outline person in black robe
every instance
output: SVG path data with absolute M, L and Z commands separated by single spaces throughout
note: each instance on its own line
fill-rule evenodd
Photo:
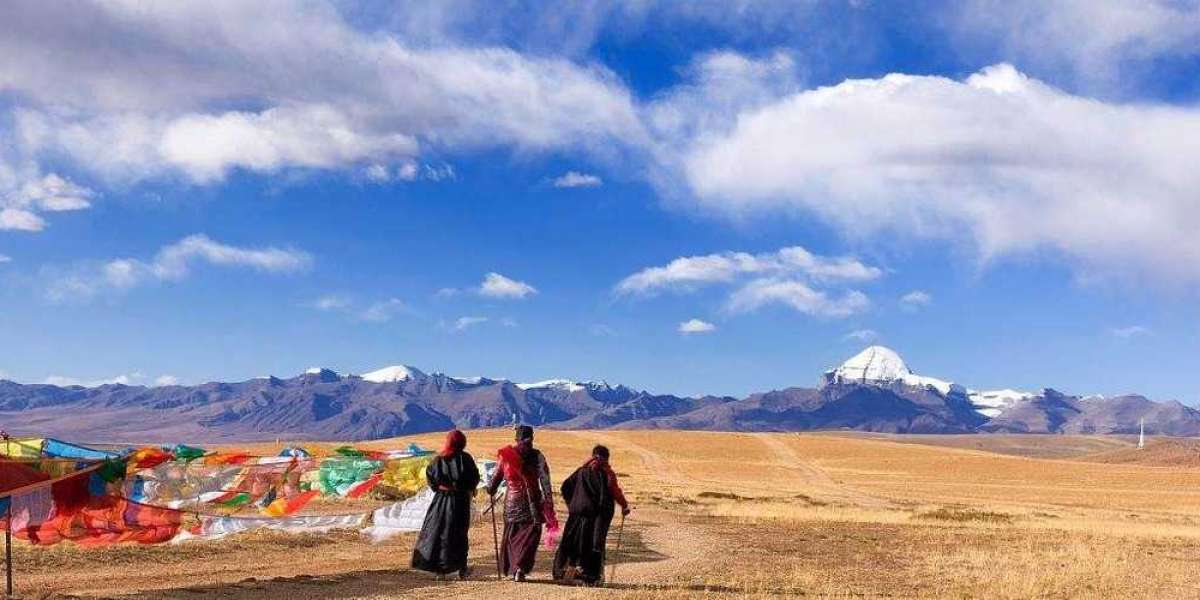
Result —
M 435 495 L 427 512 L 412 556 L 411 567 L 437 574 L 441 578 L 456 572 L 461 580 L 468 576 L 467 558 L 469 549 L 468 534 L 472 514 L 471 503 L 481 478 L 473 456 L 464 451 L 467 439 L 463 432 L 456 429 L 447 434 L 445 445 L 426 470 L 427 483 Z
M 570 583 L 577 580 L 588 586 L 599 585 L 603 580 L 606 541 L 616 505 L 621 506 L 623 516 L 631 511 L 609 462 L 609 449 L 599 444 L 592 451 L 592 457 L 563 482 L 561 487 L 562 497 L 568 508 L 568 518 L 555 558 L 553 570 L 554 578 Z
M 549 469 L 544 455 L 533 447 L 533 427 L 523 425 L 516 428 L 516 443 L 498 450 L 498 466 L 488 485 L 488 494 L 494 498 L 501 483 L 506 483 L 504 507 L 504 529 L 499 558 L 501 572 L 515 581 L 523 581 L 533 569 L 546 513 L 554 511 Z

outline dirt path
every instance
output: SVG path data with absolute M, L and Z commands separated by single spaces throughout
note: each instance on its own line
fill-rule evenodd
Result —
M 663 591 L 686 597 L 698 573 L 704 573 L 711 562 L 710 550 L 721 543 L 717 533 L 702 522 L 661 506 L 635 507 L 635 513 L 626 521 L 620 554 L 614 552 L 619 521 L 615 522 L 609 540 L 610 563 L 617 566 L 615 586 L 595 591 L 556 585 L 548 576 L 554 552 L 541 550 L 532 580 L 523 584 L 495 580 L 490 521 L 473 526 L 471 561 L 476 571 L 470 581 L 436 582 L 430 575 L 406 569 L 412 541 L 410 534 L 382 546 L 370 546 L 358 541 L 292 552 L 283 551 L 270 558 L 251 551 L 244 561 L 225 559 L 221 573 L 209 573 L 206 584 L 192 585 L 202 565 L 190 564 L 191 577 L 174 568 L 145 565 L 141 581 L 158 590 L 118 592 L 118 586 L 106 585 L 74 592 L 88 598 L 122 597 L 143 600 L 226 598 L 305 600 L 319 598 L 468 598 L 489 599 L 498 597 L 551 599 L 601 596 L 638 597 Z M 585 438 L 635 453 L 643 464 L 632 469 L 653 487 L 689 480 L 679 468 L 651 449 L 617 436 L 588 431 Z M 360 556 L 364 561 L 355 569 L 351 555 Z
M 878 508 L 892 506 L 891 502 L 862 492 L 835 481 L 822 469 L 804 457 L 780 437 L 787 434 L 758 433 L 753 436 L 766 446 L 778 460 L 783 472 L 800 482 L 809 495 L 816 499 Z

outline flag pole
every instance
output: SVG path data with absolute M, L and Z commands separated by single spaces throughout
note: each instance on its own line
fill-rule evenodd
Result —
M 12 516 L 12 497 L 9 495 L 6 511 L 5 544 L 5 571 L 6 576 L 5 599 L 10 600 L 13 598 L 13 580 L 12 563 L 11 540 Z M 0 431 L 0 437 L 2 437 L 5 443 L 5 457 L 11 457 L 11 439 L 9 434 L 5 431 Z
M 11 542 L 12 510 L 10 497 L 6 516 L 5 541 L 6 584 L 6 599 L 13 599 L 13 584 L 12 561 Z

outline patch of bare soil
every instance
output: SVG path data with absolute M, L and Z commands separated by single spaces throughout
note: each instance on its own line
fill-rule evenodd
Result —
M 1200 440 L 1189 438 L 1150 439 L 1143 449 L 1132 447 L 1092 454 L 1081 459 L 1101 463 L 1152 466 L 1200 468 Z

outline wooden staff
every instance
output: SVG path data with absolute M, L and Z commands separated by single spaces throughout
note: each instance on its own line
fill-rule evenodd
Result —
M 504 576 L 502 571 L 500 555 L 497 522 L 496 512 L 495 508 L 496 502 L 496 496 L 492 494 L 491 501 L 491 505 L 489 509 L 491 511 L 491 515 L 496 564 L 498 580 L 503 580 Z
M 617 558 L 619 555 L 621 548 L 625 518 L 625 512 L 623 511 L 619 527 L 616 548 L 614 552 L 613 560 L 610 569 L 610 574 L 608 584 L 611 585 L 615 580 L 615 572 L 617 564 Z

